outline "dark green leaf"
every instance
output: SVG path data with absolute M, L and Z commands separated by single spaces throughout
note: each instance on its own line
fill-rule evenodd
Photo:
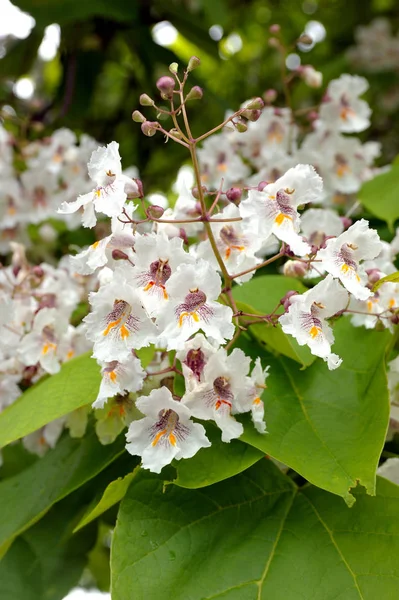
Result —
M 393 164 L 391 168 L 388 172 L 383 173 L 364 183 L 357 196 L 365 208 L 377 217 L 387 222 L 390 228 L 392 228 L 395 220 L 399 218 L 399 166 Z

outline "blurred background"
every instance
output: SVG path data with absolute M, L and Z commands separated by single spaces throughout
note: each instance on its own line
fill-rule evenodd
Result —
M 325 75 L 322 90 L 310 90 L 303 82 L 295 86 L 295 106 L 308 105 L 318 101 L 328 81 L 344 72 L 358 73 L 366 76 L 372 85 L 367 99 L 374 107 L 373 128 L 365 135 L 383 143 L 383 162 L 388 162 L 398 153 L 399 123 L 395 115 L 399 102 L 397 74 L 399 67 L 399 40 L 396 36 L 399 23 L 399 4 L 394 0 L 239 0 L 123 0 L 63 0 L 14 0 L 0 0 L 0 105 L 4 116 L 17 116 L 28 138 L 41 137 L 61 126 L 89 134 L 103 144 L 118 139 L 125 165 L 136 164 L 148 192 L 169 185 L 177 169 L 186 158 L 185 149 L 175 144 L 165 147 L 159 135 L 155 141 L 143 136 L 138 125 L 131 120 L 132 111 L 139 106 L 138 98 L 141 93 L 154 94 L 156 77 L 168 73 L 168 65 L 175 61 L 184 66 L 192 54 L 200 56 L 203 66 L 192 74 L 191 82 L 205 88 L 202 104 L 193 104 L 192 117 L 194 132 L 204 132 L 204 128 L 218 123 L 227 109 L 235 108 L 251 96 L 260 95 L 268 88 L 280 89 L 281 56 L 269 44 L 271 24 L 281 24 L 283 39 L 292 45 L 292 51 L 286 58 L 288 70 L 309 63 Z M 386 44 L 384 60 L 374 67 L 367 58 L 367 33 L 359 36 L 359 27 L 381 18 L 388 19 L 393 33 L 381 32 Z M 311 43 L 297 45 L 296 41 L 303 32 L 310 36 Z M 352 50 L 361 37 L 363 48 Z M 155 119 L 155 112 L 147 109 L 146 116 Z M 275 104 L 285 104 L 282 94 Z M 382 49 L 374 42 L 374 54 Z M 393 59 L 387 64 L 386 53 Z

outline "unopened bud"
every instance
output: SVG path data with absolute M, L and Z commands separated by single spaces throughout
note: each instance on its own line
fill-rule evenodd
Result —
M 160 219 L 163 215 L 165 211 L 164 210 L 161 206 L 157 205 L 152 205 L 148 207 L 146 212 L 147 216 L 151 219 Z
M 255 122 L 260 118 L 261 114 L 261 110 L 247 110 L 243 113 L 242 113 L 245 118 L 252 122 Z
M 188 245 L 189 243 L 188 238 L 186 232 L 184 228 L 180 228 L 179 231 L 179 237 L 183 240 L 184 244 Z
M 141 129 L 145 136 L 151 137 L 156 134 L 158 123 L 156 122 L 145 121 L 141 126 Z
M 132 120 L 136 122 L 141 123 L 145 121 L 146 119 L 142 113 L 140 111 L 136 110 L 132 112 Z
M 368 278 L 368 282 L 373 285 L 374 284 L 381 279 L 381 273 L 378 269 L 374 268 L 370 269 L 367 269 L 366 271 Z
M 174 74 L 177 74 L 178 70 L 178 63 L 174 62 L 169 65 L 169 71 Z
M 160 91 L 162 95 L 168 98 L 172 97 L 174 88 L 176 83 L 174 78 L 173 78 L 169 76 L 163 76 L 156 81 L 156 86 L 159 91 Z
M 274 37 L 270 37 L 268 41 L 269 46 L 273 48 L 278 48 L 280 45 L 280 43 L 278 39 Z
M 196 186 L 192 188 L 192 194 L 195 199 L 199 199 L 200 197 L 199 191 L 197 187 Z M 205 194 L 209 191 L 208 190 L 206 186 L 201 186 L 201 189 L 204 195 Z
M 391 316 L 390 319 L 391 322 L 396 325 L 399 324 L 399 315 L 397 314 L 395 314 Z
M 287 312 L 291 304 L 291 300 L 292 296 L 296 295 L 299 293 L 295 291 L 288 291 L 282 299 L 281 297 L 280 303 L 284 308 L 286 312 Z
M 112 252 L 112 258 L 115 260 L 128 260 L 129 258 L 127 254 L 121 250 L 119 249 L 114 249 Z
M 266 181 L 261 181 L 258 185 L 257 187 L 258 191 L 263 191 L 263 190 L 268 184 L 268 182 Z
M 226 191 L 226 197 L 230 202 L 237 203 L 239 202 L 242 196 L 242 192 L 241 188 L 233 187 Z
M 340 217 L 342 223 L 345 231 L 347 229 L 352 225 L 353 222 L 352 219 L 351 219 L 347 217 L 343 216 L 344 217 Z
M 127 179 L 125 183 L 124 190 L 126 194 L 128 199 L 141 198 L 144 196 L 143 189 L 143 185 L 140 179 L 133 178 L 131 179 Z
M 296 277 L 296 278 L 300 277 L 304 277 L 308 270 L 308 268 L 306 264 L 299 261 L 288 261 L 284 265 L 283 270 L 284 276 Z
M 272 24 L 269 28 L 269 32 L 273 34 L 279 33 L 281 29 L 281 26 L 278 24 Z
M 312 45 L 314 42 L 313 38 L 308 34 L 306 33 L 304 33 L 298 38 L 297 43 L 304 45 Z
M 146 94 L 141 94 L 139 99 L 140 105 L 145 106 L 154 106 L 155 104 L 153 100 Z
M 274 89 L 267 89 L 263 94 L 263 98 L 266 103 L 269 104 L 273 103 L 276 99 L 278 94 L 276 90 Z
M 236 129 L 239 133 L 243 133 L 247 131 L 248 127 L 244 121 L 240 119 L 234 122 L 233 123 Z
M 43 268 L 39 266 L 34 266 L 32 269 L 32 273 L 35 277 L 40 278 L 42 278 L 45 274 Z
M 246 109 L 253 110 L 259 110 L 263 108 L 265 104 L 264 100 L 262 98 L 258 97 L 254 99 L 246 106 Z
M 201 62 L 199 58 L 195 56 L 192 56 L 189 61 L 188 64 L 187 68 L 187 72 L 190 72 L 200 66 Z
M 169 130 L 169 132 L 173 137 L 178 139 L 182 139 L 182 132 L 175 128 L 173 128 Z
M 202 99 L 203 95 L 203 93 L 202 89 L 198 86 L 194 86 L 189 92 L 186 97 L 185 99 L 186 101 L 193 100 L 198 100 Z

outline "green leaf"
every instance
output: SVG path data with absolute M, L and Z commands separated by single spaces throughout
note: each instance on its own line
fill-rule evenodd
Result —
M 35 525 L 14 541 L 11 548 L 0 564 L 1 598 L 7 600 L 62 600 L 72 587 L 77 585 L 88 560 L 88 554 L 96 539 L 96 528 L 87 529 L 78 535 L 72 537 L 72 530 L 76 520 L 76 515 L 81 508 L 82 494 L 74 494 L 66 500 L 58 504 L 42 519 Z
M 173 465 L 177 471 L 177 477 L 172 483 L 185 488 L 198 488 L 210 485 L 233 476 L 243 471 L 265 456 L 263 452 L 258 450 L 253 447 L 238 440 L 233 440 L 228 444 L 222 442 L 220 438 L 220 433 L 213 425 L 208 425 L 206 428 L 208 438 L 212 444 L 210 447 L 200 449 L 195 456 L 189 459 L 183 459 L 178 461 L 174 461 Z
M 383 284 L 387 282 L 398 283 L 399 281 L 399 271 L 396 271 L 396 272 L 386 276 L 380 279 L 373 285 L 372 290 L 374 292 L 376 292 Z
M 91 17 L 98 16 L 106 17 L 110 20 L 114 19 L 124 21 L 129 20 L 131 23 L 137 17 L 137 10 L 134 4 L 128 3 L 124 0 L 113 0 L 112 4 L 104 0 L 87 0 L 83 3 L 76 0 L 65 0 L 61 3 L 57 0 L 15 0 L 14 4 L 24 11 L 28 12 L 35 18 L 36 22 L 42 25 L 47 25 L 55 22 L 61 25 L 74 21 L 82 21 Z
M 227 481 L 196 491 L 170 486 L 164 492 L 162 478 L 143 472 L 130 488 L 121 505 L 112 545 L 112 600 L 136 598 L 171 600 L 281 600 L 334 600 L 397 599 L 399 571 L 399 487 L 386 481 L 379 481 L 377 498 L 371 498 L 357 491 L 358 502 L 351 510 L 335 496 L 310 486 L 299 489 L 269 461 L 261 461 L 243 473 Z
M 131 482 L 139 468 L 138 466 L 134 472 L 128 474 L 124 477 L 120 477 L 108 485 L 98 502 L 97 499 L 88 509 L 74 530 L 76 532 L 101 515 L 111 507 L 121 501 L 125 494 Z
M 359 483 L 372 495 L 375 490 L 375 473 L 384 443 L 389 417 L 389 404 L 384 359 L 385 350 L 390 338 L 389 332 L 372 331 L 353 327 L 348 319 L 342 318 L 336 324 L 334 330 L 336 341 L 333 348 L 343 359 L 342 365 L 334 371 L 329 371 L 325 363 L 319 359 L 306 370 L 300 370 L 295 363 L 285 358 L 270 358 L 270 375 L 267 381 L 268 386 L 262 397 L 265 404 L 265 417 L 268 433 L 264 435 L 259 434 L 247 418 L 244 434 L 239 439 L 251 444 L 294 469 L 312 483 L 326 490 L 342 496 L 349 505 L 355 501 L 349 490 Z
M 388 172 L 383 173 L 364 183 L 357 196 L 365 208 L 377 217 L 387 222 L 388 225 L 392 230 L 395 220 L 399 218 L 399 166 L 394 164 Z
M 307 290 L 300 281 L 296 279 L 279 275 L 266 275 L 253 278 L 242 286 L 236 286 L 232 292 L 236 300 L 249 306 L 245 307 L 239 306 L 245 312 L 254 312 L 260 314 L 267 314 L 272 312 L 288 291 L 295 291 L 302 293 Z M 249 333 L 262 345 L 292 359 L 306 367 L 313 363 L 315 358 L 306 346 L 300 346 L 293 337 L 285 334 L 279 326 L 274 327 L 267 324 L 257 324 L 249 326 Z
M 54 375 L 42 380 L 22 394 L 18 400 L 0 414 L 0 448 L 38 429 L 44 425 L 78 408 L 94 401 L 97 395 L 101 379 L 100 369 L 95 360 L 91 359 L 88 352 L 63 364 L 60 372 Z
M 17 475 L 0 482 L 0 501 L 2 517 L 0 521 L 0 547 L 9 540 L 22 532 L 35 522 L 50 509 L 53 504 L 66 496 L 99 473 L 123 452 L 125 441 L 123 435 L 112 445 L 102 446 L 93 432 L 80 439 L 72 439 L 68 436 L 64 436 L 53 450 L 49 451 L 43 458 Z

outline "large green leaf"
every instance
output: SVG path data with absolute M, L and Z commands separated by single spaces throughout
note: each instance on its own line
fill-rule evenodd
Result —
M 252 279 L 244 285 L 235 287 L 233 293 L 236 300 L 249 306 L 245 307 L 239 306 L 245 312 L 253 312 L 263 314 L 271 313 L 288 291 L 295 291 L 302 293 L 307 290 L 299 280 L 281 275 L 264 275 Z M 278 352 L 298 362 L 304 366 L 308 366 L 314 362 L 315 358 L 306 346 L 300 346 L 293 337 L 285 334 L 279 326 L 274 327 L 266 323 L 251 325 L 249 329 L 250 334 L 262 345 Z
M 233 440 L 229 443 L 223 443 L 220 438 L 220 433 L 212 424 L 206 427 L 208 439 L 213 443 L 210 447 L 200 449 L 195 456 L 189 459 L 182 459 L 173 463 L 177 472 L 177 477 L 172 483 L 187 488 L 198 488 L 210 485 L 233 476 L 245 470 L 263 457 L 265 453 L 248 444 L 243 443 L 238 440 Z
M 171 485 L 164 491 L 161 477 L 143 473 L 130 488 L 121 505 L 112 545 L 112 600 L 132 598 L 151 600 L 283 600 L 374 600 L 378 598 L 393 600 L 398 597 L 399 564 L 397 558 L 399 551 L 399 488 L 387 481 L 379 481 L 377 499 L 356 491 L 358 502 L 351 510 L 336 497 L 309 485 L 300 490 L 269 461 L 261 461 L 247 471 L 227 481 L 199 490 L 185 490 Z
M 77 493 L 54 506 L 45 517 L 14 541 L 12 546 L 7 554 L 0 563 L 1 600 L 62 600 L 72 587 L 77 585 L 88 559 L 88 554 L 96 539 L 96 526 L 86 530 L 78 535 L 72 536 L 72 531 L 77 515 L 81 509 L 82 493 Z
M 399 166 L 394 164 L 388 172 L 383 173 L 364 183 L 357 195 L 363 206 L 375 216 L 387 222 L 392 229 L 395 220 L 399 218 Z
M 94 433 L 90 433 L 81 439 L 73 439 L 66 435 L 57 445 L 54 450 L 49 451 L 43 458 L 17 475 L 0 482 L 0 504 L 1 508 L 0 531 L 0 547 L 35 522 L 50 509 L 53 504 L 66 496 L 99 473 L 123 452 L 125 440 L 122 435 L 114 444 L 104 446 L 99 443 Z
M 53 23 L 57 23 L 61 25 L 74 21 L 79 21 L 96 16 L 101 16 L 130 23 L 136 19 L 137 9 L 136 4 L 125 0 L 113 0 L 112 4 L 104 0 L 87 0 L 83 3 L 78 0 L 63 0 L 63 3 L 58 0 L 14 0 L 14 4 L 22 10 L 27 12 L 33 16 L 38 24 L 43 25 L 48 25 Z
M 65 363 L 57 374 L 44 379 L 29 389 L 13 404 L 0 414 L 0 448 L 38 429 L 47 423 L 95 400 L 101 380 L 100 369 L 96 362 L 87 353 Z
M 334 349 L 343 359 L 342 365 L 334 371 L 329 371 L 325 363 L 319 359 L 306 370 L 300 370 L 294 362 L 284 358 L 270 358 L 270 375 L 267 381 L 268 386 L 263 395 L 268 434 L 260 435 L 248 420 L 242 439 L 293 468 L 315 485 L 341 496 L 350 504 L 355 500 L 349 490 L 359 482 L 370 494 L 374 493 L 375 473 L 385 438 L 389 417 L 389 403 L 384 362 L 385 350 L 391 334 L 352 327 L 348 319 L 342 318 L 335 326 L 334 331 L 336 338 Z

